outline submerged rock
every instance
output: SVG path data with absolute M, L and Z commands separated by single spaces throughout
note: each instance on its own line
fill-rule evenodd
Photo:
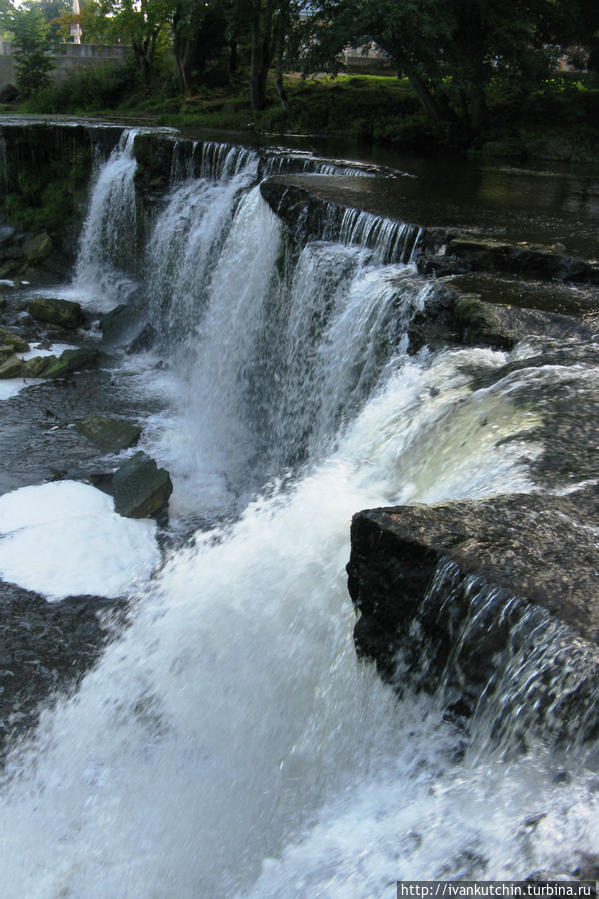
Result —
M 37 320 L 48 324 L 57 325 L 66 329 L 73 330 L 80 327 L 84 322 L 83 312 L 80 304 L 73 301 L 51 298 L 38 297 L 31 300 L 28 305 L 28 313 Z
M 77 430 L 90 440 L 93 444 L 103 450 L 114 453 L 133 446 L 137 444 L 141 435 L 141 428 L 126 421 L 117 419 L 105 418 L 98 416 L 91 416 L 76 423 Z
M 138 452 L 115 472 L 112 479 L 112 489 L 116 511 L 123 516 L 135 518 L 151 517 L 166 507 L 173 488 L 169 474 L 165 469 L 157 467 L 156 462 L 143 452 Z

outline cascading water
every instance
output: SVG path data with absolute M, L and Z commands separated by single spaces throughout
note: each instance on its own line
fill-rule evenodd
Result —
M 83 230 L 74 283 L 74 292 L 84 300 L 92 294 L 95 309 L 106 310 L 126 300 L 133 287 L 130 268 L 132 250 L 136 242 L 136 210 L 134 180 L 136 161 L 133 156 L 133 147 L 136 133 L 135 129 L 124 131 L 117 146 L 113 151 L 107 163 L 99 168 L 91 196 L 90 207 Z
M 215 149 L 217 182 L 190 178 L 174 187 L 147 247 L 153 266 L 146 284 L 153 323 L 164 328 L 159 353 L 173 352 L 169 380 L 173 408 L 150 423 L 154 450 L 175 476 L 174 514 L 190 508 L 234 513 L 232 521 L 196 533 L 185 546 L 171 552 L 149 588 L 133 600 L 131 619 L 73 695 L 44 712 L 36 733 L 11 750 L 2 782 L 0 894 L 7 899 L 170 897 L 393 897 L 396 878 L 517 878 L 590 852 L 599 837 L 595 779 L 576 758 L 562 759 L 533 733 L 527 750 L 508 762 L 490 744 L 483 712 L 468 736 L 445 718 L 439 696 L 416 695 L 408 687 L 400 700 L 355 656 L 351 635 L 354 616 L 345 583 L 349 521 L 354 511 L 371 506 L 532 490 L 529 462 L 541 449 L 532 441 L 541 416 L 528 400 L 526 373 L 505 371 L 506 354 L 477 349 L 405 355 L 406 325 L 434 288 L 408 264 L 383 265 L 378 250 L 323 241 L 307 243 L 298 255 L 284 251 L 280 222 L 265 204 L 247 169 L 229 168 Z M 111 183 L 129 184 L 131 160 L 122 146 L 98 177 L 90 209 L 102 207 Z M 95 245 L 106 248 L 107 218 L 89 216 L 80 259 Z M 141 377 L 146 390 L 154 383 L 146 368 Z M 568 763 L 568 779 L 554 777 Z M 554 375 L 547 365 L 537 379 Z

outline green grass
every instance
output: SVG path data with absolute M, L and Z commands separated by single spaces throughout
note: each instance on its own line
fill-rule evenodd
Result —
M 157 124 L 184 128 L 229 130 L 277 134 L 294 133 L 333 136 L 390 144 L 409 151 L 436 153 L 448 147 L 448 135 L 427 120 L 407 80 L 388 76 L 360 75 L 314 76 L 304 80 L 298 74 L 284 77 L 289 101 L 289 111 L 284 113 L 271 78 L 268 88 L 266 109 L 255 113 L 250 106 L 246 70 L 233 77 L 220 65 L 208 72 L 204 84 L 184 99 L 178 94 L 171 67 L 164 62 L 153 86 L 140 84 L 133 62 L 122 65 L 89 70 L 67 80 L 62 87 L 45 88 L 20 107 L 22 112 L 99 114 L 136 116 Z M 592 76 L 583 78 L 557 78 L 528 98 L 509 93 L 505 85 L 491 86 L 489 128 L 481 140 L 469 151 L 474 154 L 491 152 L 520 157 L 528 141 L 562 136 L 574 145 L 574 159 L 583 162 L 599 162 L 599 91 Z

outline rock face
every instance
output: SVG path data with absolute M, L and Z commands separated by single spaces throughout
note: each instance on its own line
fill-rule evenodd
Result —
M 28 311 L 31 316 L 38 321 L 72 330 L 80 327 L 84 321 L 83 311 L 79 303 L 72 301 L 50 298 L 38 297 L 31 300 L 28 305 Z
M 141 435 L 141 429 L 137 426 L 125 421 L 97 416 L 91 416 L 76 423 L 77 430 L 85 436 L 95 445 L 105 451 L 115 453 L 137 444 Z
M 163 468 L 158 469 L 155 461 L 143 452 L 138 452 L 115 472 L 112 479 L 111 489 L 114 497 L 116 511 L 123 516 L 137 518 L 151 517 L 166 507 L 173 488 L 169 473 Z
M 431 692 L 444 683 L 451 703 L 462 713 L 471 716 L 482 695 L 491 696 L 503 678 L 505 690 L 521 691 L 520 671 L 528 671 L 527 700 L 532 715 L 549 719 L 556 735 L 578 727 L 587 739 L 597 734 L 599 722 L 599 606 L 595 588 L 599 554 L 595 536 L 599 520 L 599 496 L 594 486 L 566 496 L 509 495 L 476 501 L 459 501 L 430 506 L 408 506 L 364 511 L 353 517 L 348 588 L 360 616 L 354 634 L 358 652 L 373 659 L 386 680 L 409 681 Z M 561 689 L 566 645 L 569 665 L 573 666 L 567 691 Z M 538 702 L 533 702 L 531 683 L 540 691 Z M 514 665 L 506 684 L 505 670 Z
M 415 315 L 409 327 L 409 352 L 414 353 L 426 345 L 434 348 L 445 345 L 486 346 L 501 350 L 510 350 L 523 338 L 531 336 L 544 336 L 561 339 L 590 339 L 592 329 L 583 322 L 571 316 L 502 304 L 485 302 L 477 293 L 465 293 L 448 287 L 444 290 L 440 290 L 429 300 L 425 309 Z

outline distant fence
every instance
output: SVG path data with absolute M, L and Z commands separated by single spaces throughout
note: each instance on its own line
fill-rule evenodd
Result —
M 124 61 L 129 50 L 128 46 L 63 43 L 56 45 L 50 54 L 55 67 L 50 73 L 56 84 L 62 84 L 68 75 L 74 71 L 101 65 L 112 62 L 116 63 Z M 16 70 L 14 56 L 14 45 L 8 41 L 0 40 L 0 83 L 16 83 Z

